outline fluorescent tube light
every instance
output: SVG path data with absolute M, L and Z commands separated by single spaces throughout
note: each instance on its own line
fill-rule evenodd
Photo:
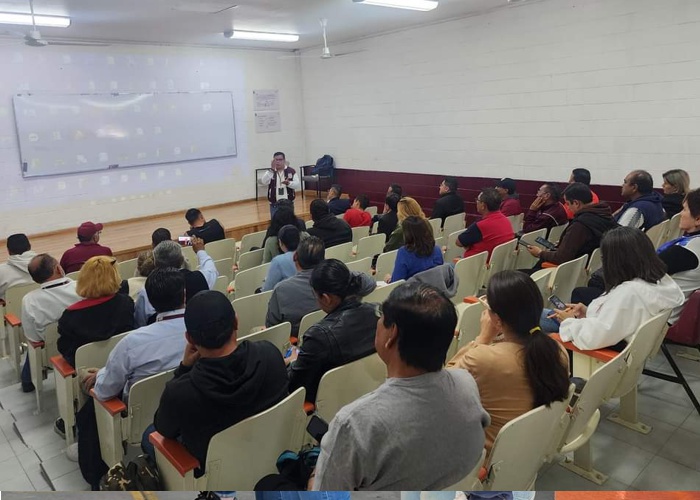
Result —
M 295 42 L 299 40 L 299 35 L 293 34 L 268 33 L 264 32 L 243 31 L 236 30 L 224 32 L 224 37 L 229 38 L 247 40 L 284 42 Z
M 70 17 L 34 15 L 34 18 L 36 26 L 45 27 L 58 27 L 65 28 L 70 26 L 71 22 Z M 32 25 L 32 16 L 28 14 L 10 13 L 0 13 L 0 24 Z
M 372 5 L 389 7 L 413 10 L 422 11 L 429 11 L 438 7 L 439 2 L 436 0 L 353 0 L 354 2 Z

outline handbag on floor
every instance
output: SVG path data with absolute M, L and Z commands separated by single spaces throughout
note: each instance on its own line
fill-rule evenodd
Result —
M 100 482 L 100 491 L 157 491 L 162 490 L 162 486 L 156 465 L 148 455 L 142 454 L 137 457 L 125 466 L 121 463 L 112 466 L 109 470 L 102 478 Z

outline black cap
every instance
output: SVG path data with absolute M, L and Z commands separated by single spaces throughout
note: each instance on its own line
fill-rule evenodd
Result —
M 218 291 L 210 290 L 206 290 L 198 293 L 187 302 L 184 319 L 187 330 L 190 334 L 201 335 L 208 337 L 214 336 L 226 330 L 230 330 L 235 320 L 235 313 L 232 304 L 224 294 Z
M 502 188 L 507 190 L 508 194 L 512 194 L 515 192 L 516 188 L 516 184 L 514 180 L 510 178 L 504 178 L 496 182 L 495 187 Z

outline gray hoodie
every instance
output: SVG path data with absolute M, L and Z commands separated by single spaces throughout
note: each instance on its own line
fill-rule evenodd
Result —
M 11 255 L 6 263 L 0 264 L 0 297 L 4 300 L 7 289 L 13 286 L 32 283 L 33 281 L 28 271 L 28 266 L 31 259 L 37 255 L 36 252 L 30 250 L 18 255 Z
M 416 274 L 409 279 L 408 282 L 418 282 L 430 285 L 445 293 L 450 299 L 456 295 L 458 288 L 458 277 L 454 274 L 454 269 L 448 262 Z

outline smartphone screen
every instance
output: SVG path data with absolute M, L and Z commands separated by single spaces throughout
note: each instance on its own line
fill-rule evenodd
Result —
M 531 244 L 527 242 L 522 240 L 518 240 L 518 244 L 523 246 L 527 247 L 531 246 Z
M 537 237 L 535 241 L 539 244 L 550 250 L 554 250 L 556 249 L 556 245 L 541 237 Z
M 548 300 L 557 309 L 561 310 L 565 310 L 567 307 L 565 303 L 558 297 L 555 295 L 551 295 Z
M 191 236 L 181 236 L 179 237 L 178 238 L 178 242 L 183 245 L 187 245 L 188 246 L 192 244 L 191 241 Z
M 328 424 L 322 419 L 316 415 L 313 415 L 310 420 L 307 426 L 306 430 L 319 444 L 322 438 L 328 430 Z

